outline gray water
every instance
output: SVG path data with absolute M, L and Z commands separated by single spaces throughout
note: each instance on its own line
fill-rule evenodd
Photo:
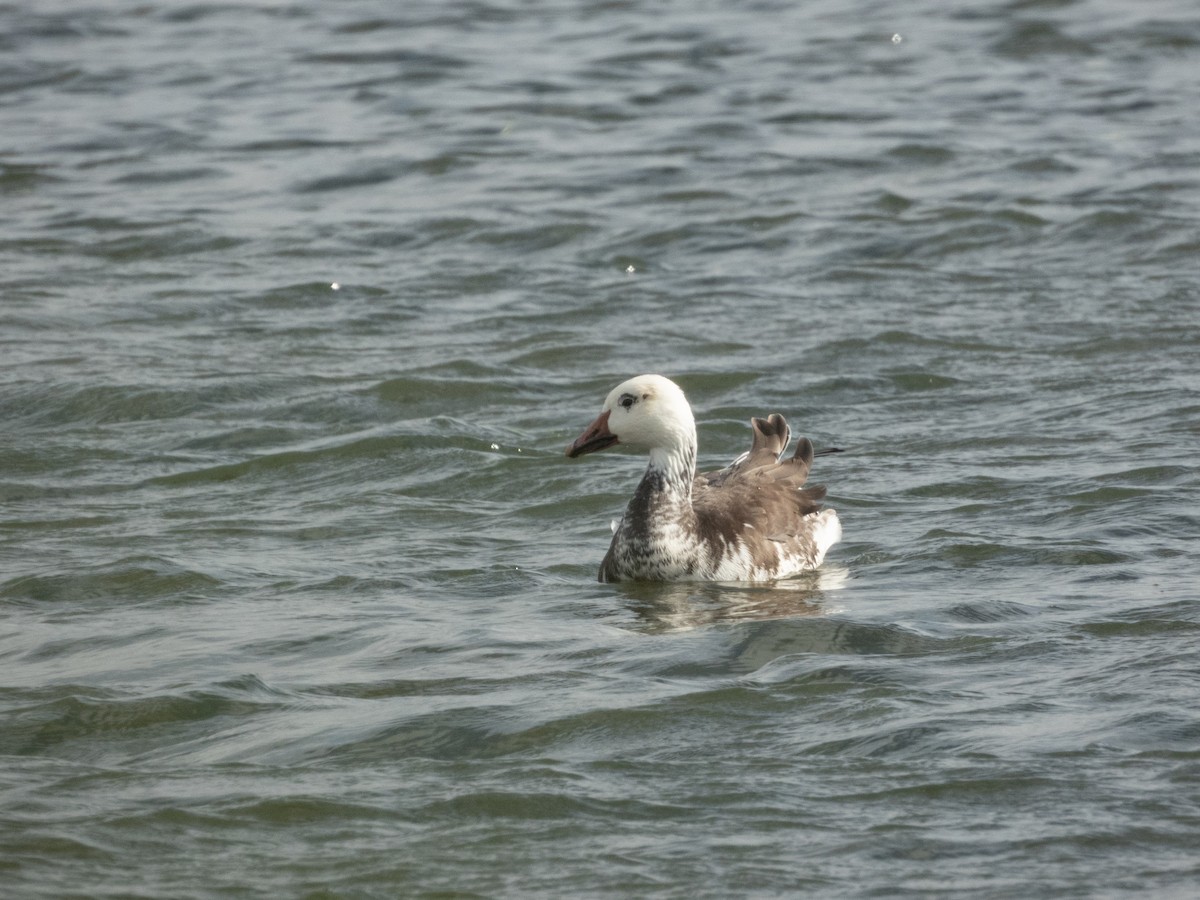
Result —
M 574 896 L 1193 897 L 1200 888 L 1200 464 L 1200 10 L 1192 0 L 959 2 L 262 2 L 243 4 L 43 1 L 0 5 L 0 876 L 4 897 Z M 677 378 L 697 411 L 702 466 L 719 467 L 749 445 L 748 417 L 778 411 L 818 444 L 848 449 L 815 467 L 846 532 L 819 574 L 776 585 L 597 585 L 596 568 L 645 460 L 618 450 L 570 462 L 562 453 L 619 380 L 649 370 Z

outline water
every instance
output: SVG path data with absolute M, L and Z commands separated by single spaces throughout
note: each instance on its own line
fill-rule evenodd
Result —
M 1190 0 L 975 3 L 336 3 L 178 4 L 117 2 L 0 5 L 0 422 L 0 862 L 5 896 L 762 896 L 1193 897 L 1200 881 L 1200 715 L 1197 710 L 1200 321 L 1197 317 L 1200 21 Z M 818 575 L 777 586 L 599 586 L 594 574 L 643 461 L 616 451 L 570 462 L 561 453 L 617 381 L 646 370 L 676 376 L 697 409 L 702 465 L 719 466 L 749 445 L 748 416 L 777 410 L 817 443 L 850 450 L 817 463 L 847 534 Z

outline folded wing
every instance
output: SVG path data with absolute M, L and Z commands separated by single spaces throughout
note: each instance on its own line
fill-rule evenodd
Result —
M 767 419 L 753 418 L 751 423 L 754 434 L 751 449 L 724 469 L 697 475 L 693 487 L 693 504 L 701 532 L 713 539 L 751 543 L 762 540 L 785 542 L 807 533 L 812 524 L 805 518 L 820 511 L 826 488 L 821 485 L 804 487 L 815 455 L 810 439 L 800 438 L 791 458 L 781 459 L 790 438 L 790 429 L 781 414 L 771 414 Z

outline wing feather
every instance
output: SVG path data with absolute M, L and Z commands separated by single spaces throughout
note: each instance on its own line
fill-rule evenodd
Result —
M 754 435 L 751 449 L 724 469 L 697 475 L 693 487 L 693 504 L 702 533 L 728 541 L 738 540 L 750 523 L 756 540 L 768 539 L 784 543 L 793 536 L 805 533 L 805 517 L 821 510 L 826 488 L 821 485 L 804 487 L 815 455 L 810 439 L 800 437 L 792 457 L 782 459 L 790 437 L 790 429 L 782 415 L 772 414 L 765 419 L 755 418 L 750 421 Z

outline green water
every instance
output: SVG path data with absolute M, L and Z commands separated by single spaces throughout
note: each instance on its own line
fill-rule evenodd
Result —
M 506 896 L 1191 897 L 1200 878 L 1200 718 L 1197 713 L 1200 319 L 1196 318 L 1200 24 L 1190 3 L 842 4 L 353 3 L 0 6 L 0 203 L 0 869 L 5 897 Z M 749 416 L 782 412 L 797 433 L 848 452 L 816 461 L 846 534 L 819 573 L 778 585 L 597 585 L 596 568 L 645 460 L 615 451 L 571 462 L 562 453 L 619 380 L 653 370 L 679 380 L 697 412 L 701 467 L 719 467 L 749 446 Z

